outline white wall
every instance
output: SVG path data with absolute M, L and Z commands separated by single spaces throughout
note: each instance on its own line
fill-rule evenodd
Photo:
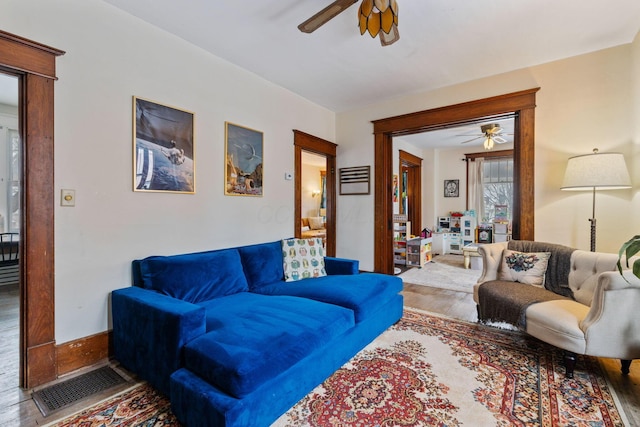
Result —
M 478 80 L 338 114 L 337 121 L 338 167 L 373 164 L 373 120 L 538 87 L 542 88 L 537 94 L 535 150 L 535 238 L 589 250 L 591 194 L 587 192 L 563 192 L 559 190 L 568 158 L 574 155 L 590 153 L 595 146 L 603 152 L 610 151 L 624 152 L 629 168 L 638 161 L 637 146 L 640 142 L 633 112 L 639 98 L 630 96 L 632 88 L 632 51 L 637 64 L 639 40 L 632 45 L 626 45 Z M 367 198 L 339 197 L 340 214 L 337 249 L 341 256 L 361 259 L 361 269 L 373 270 L 373 209 L 373 194 Z M 598 251 L 616 252 L 622 242 L 627 241 L 634 219 L 629 214 L 639 203 L 634 198 L 638 191 L 634 189 L 602 192 L 597 195 Z M 637 71 L 633 81 L 638 84 Z M 633 182 L 637 188 L 638 177 Z
M 631 159 L 627 159 L 627 163 L 630 168 L 629 172 L 631 173 L 632 182 L 636 184 L 640 183 L 640 31 L 636 36 L 632 48 L 632 65 L 631 74 L 632 78 L 630 95 L 634 102 L 631 123 L 633 127 L 633 142 Z M 640 192 L 633 190 L 633 201 L 632 206 L 635 210 L 629 209 L 628 213 L 632 221 L 631 227 L 626 232 L 627 237 L 630 238 L 636 235 L 640 234 L 640 215 L 637 214 L 637 210 L 640 205 Z
M 76 207 L 57 207 L 55 211 L 56 342 L 61 343 L 107 330 L 109 326 L 109 294 L 111 290 L 130 285 L 130 260 L 155 254 L 172 254 L 275 240 L 293 234 L 294 181 L 284 181 L 284 172 L 293 172 L 293 128 L 331 141 L 335 141 L 335 114 L 114 8 L 98 0 L 67 0 L 63 1 L 9 0 L 3 2 L 0 25 L 3 30 L 64 50 L 66 54 L 57 60 L 58 80 L 55 84 L 55 183 L 56 199 L 61 188 L 76 190 Z M 134 95 L 195 112 L 196 194 L 141 193 L 132 191 L 132 99 Z M 229 121 L 264 132 L 264 198 L 224 196 L 224 121 Z

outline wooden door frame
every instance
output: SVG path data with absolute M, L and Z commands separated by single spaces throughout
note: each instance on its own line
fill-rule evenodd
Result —
M 407 219 L 411 224 L 411 234 L 418 235 L 422 229 L 422 168 L 422 159 L 414 155 L 403 150 L 399 150 L 399 170 L 401 174 L 403 166 L 408 166 L 408 175 L 407 192 L 408 204 L 410 207 Z
M 294 222 L 294 236 L 300 238 L 301 234 L 302 200 L 301 202 L 302 188 L 302 151 L 309 151 L 326 157 L 326 231 L 327 235 L 326 240 L 326 254 L 329 256 L 335 256 L 336 252 L 336 175 L 335 171 L 336 161 L 337 144 L 331 142 L 298 130 L 293 130 L 294 134 L 294 179 L 295 183 Z
M 54 263 L 54 83 L 56 79 L 55 66 L 56 58 L 65 52 L 0 30 L 0 70 L 19 77 L 19 123 L 23 157 L 22 166 L 23 182 L 21 192 L 20 284 L 20 387 L 31 388 L 55 379 L 57 375 L 57 359 L 55 342 Z
M 513 239 L 534 240 L 534 166 L 535 96 L 540 87 L 507 94 L 378 120 L 372 122 L 374 126 L 375 164 L 375 189 L 374 202 L 376 207 L 374 217 L 374 271 L 389 274 L 393 274 L 393 246 L 392 223 L 393 208 L 391 183 L 393 174 L 392 161 L 393 152 L 392 141 L 393 136 L 409 135 L 436 129 L 444 126 L 459 124 L 474 119 L 511 113 L 515 113 L 514 126 L 514 193 L 512 223 Z

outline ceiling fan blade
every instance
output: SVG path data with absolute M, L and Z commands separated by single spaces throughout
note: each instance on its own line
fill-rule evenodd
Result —
M 320 11 L 299 25 L 298 29 L 303 32 L 307 33 L 311 33 L 358 1 L 359 0 L 336 0 Z
M 478 136 L 468 140 L 460 142 L 462 143 L 460 144 L 465 144 L 471 142 L 480 138 L 484 138 L 484 135 L 480 136 Z
M 508 141 L 500 136 L 495 135 L 491 138 L 497 143 L 502 144 L 507 142 Z

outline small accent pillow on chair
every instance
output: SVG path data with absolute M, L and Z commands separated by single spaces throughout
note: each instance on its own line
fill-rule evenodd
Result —
M 326 276 L 324 257 L 325 253 L 321 238 L 299 239 L 290 239 L 282 240 L 283 264 L 285 281 L 289 282 L 302 279 Z
M 544 281 L 548 263 L 551 253 L 549 252 L 539 252 L 527 253 L 505 249 L 503 255 L 500 271 L 498 275 L 498 280 L 513 281 L 540 287 L 544 287 Z
M 324 221 L 322 217 L 310 217 L 309 219 L 308 217 L 310 229 L 314 230 L 323 229 L 325 225 L 324 226 Z

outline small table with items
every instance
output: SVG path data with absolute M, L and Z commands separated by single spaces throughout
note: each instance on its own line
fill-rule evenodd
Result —
M 465 269 L 472 268 L 471 262 L 473 257 L 478 259 L 476 260 L 480 262 L 476 266 L 476 262 L 474 262 L 473 269 L 481 269 L 480 264 L 481 266 L 481 256 L 478 252 L 478 247 L 481 245 L 477 243 L 471 243 L 466 245 L 462 248 L 464 257 L 464 265 Z

